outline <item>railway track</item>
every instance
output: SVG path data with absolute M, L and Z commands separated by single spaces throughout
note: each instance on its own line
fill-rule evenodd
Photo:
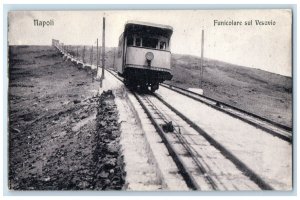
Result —
M 225 113 L 231 116 L 241 120 L 258 128 L 277 137 L 290 143 L 292 143 L 292 128 L 286 126 L 275 122 L 265 118 L 246 111 L 230 105 L 202 95 L 196 93 L 179 87 L 168 84 L 162 83 L 161 86 L 171 90 L 205 104 L 215 109 Z M 114 71 L 109 70 L 112 74 L 120 80 L 123 81 L 123 79 L 117 75 Z
M 289 142 L 292 143 L 292 128 L 283 125 L 262 117 L 246 111 L 230 105 L 202 95 L 196 93 L 179 87 L 168 84 L 163 83 L 161 86 L 186 96 L 200 102 L 205 104 L 215 109 L 230 115 L 256 127 L 261 129 L 281 139 Z
M 254 172 L 228 150 L 223 146 L 211 137 L 208 134 L 156 94 L 149 94 L 133 92 L 136 98 L 144 110 L 151 122 L 162 139 L 187 184 L 191 189 L 208 191 L 215 190 L 272 190 L 273 188 L 269 185 L 258 175 Z M 113 71 L 111 73 L 122 82 L 122 78 L 118 77 Z M 167 131 L 164 127 L 168 127 L 167 123 L 172 130 Z M 174 123 L 170 126 L 170 122 Z
M 205 168 L 202 164 L 197 158 L 197 152 L 189 146 L 187 141 L 181 134 L 180 129 L 175 129 L 172 131 L 173 143 L 171 140 L 166 134 L 166 133 L 161 126 L 161 124 L 165 124 L 169 121 L 167 119 L 152 102 L 147 96 L 139 95 L 135 92 L 134 94 L 136 98 L 143 108 L 165 144 L 169 152 L 176 164 L 180 170 L 189 187 L 196 190 L 199 190 L 203 188 L 203 186 L 200 186 L 190 170 L 188 170 L 190 166 L 186 164 L 181 156 L 176 152 L 176 148 L 174 144 L 174 140 L 182 146 L 190 155 L 190 156 L 199 170 L 202 177 L 202 182 L 204 182 L 207 189 L 212 189 L 216 190 L 218 188 L 216 184 L 213 179 L 209 176 L 207 176 L 207 172 Z
M 202 130 L 186 118 L 184 115 L 155 95 L 150 94 L 140 94 L 134 93 L 136 97 L 159 134 L 178 167 L 188 186 L 193 189 L 198 190 L 203 190 L 207 191 L 214 190 L 255 190 L 259 189 L 266 190 L 272 190 L 272 187 L 268 184 L 228 150 Z M 172 131 L 168 132 L 164 130 L 163 126 L 171 121 L 174 123 Z

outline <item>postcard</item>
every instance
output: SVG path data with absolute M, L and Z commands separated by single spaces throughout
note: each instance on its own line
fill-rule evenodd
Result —
M 36 10 L 8 11 L 8 187 L 10 191 L 166 191 L 197 191 L 201 192 L 240 191 L 293 191 L 293 114 L 292 19 L 292 9 L 246 9 L 196 10 L 58 10 L 40 11 Z

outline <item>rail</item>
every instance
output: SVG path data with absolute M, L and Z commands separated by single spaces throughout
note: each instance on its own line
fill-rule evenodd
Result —
M 163 83 L 161 86 L 172 90 L 200 102 L 205 104 L 215 109 L 230 115 L 233 117 L 237 118 L 257 127 L 273 135 L 291 143 L 292 141 L 292 128 L 286 126 L 257 115 L 241 109 L 214 99 L 185 89 L 180 87 L 175 86 L 168 84 Z

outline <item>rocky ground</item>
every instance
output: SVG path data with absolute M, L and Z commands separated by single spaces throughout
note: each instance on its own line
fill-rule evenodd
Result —
M 98 82 L 92 80 L 92 72 L 79 69 L 70 62 L 63 59 L 53 47 L 37 46 L 21 46 L 17 47 L 10 47 L 9 52 L 9 188 L 13 190 L 92 190 L 118 190 L 123 187 L 125 174 L 123 167 L 123 159 L 120 153 L 118 116 L 113 94 L 109 91 L 97 97 Z

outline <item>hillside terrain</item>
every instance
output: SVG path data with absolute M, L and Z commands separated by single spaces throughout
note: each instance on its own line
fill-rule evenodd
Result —
M 288 126 L 292 126 L 292 78 L 272 73 L 258 69 L 250 68 L 231 64 L 219 61 L 208 59 L 204 59 L 204 66 L 202 87 L 204 91 L 204 95 L 257 114 Z M 193 56 L 173 54 L 172 57 L 172 68 L 173 78 L 169 83 L 186 88 L 198 88 L 200 84 L 200 68 L 201 58 Z

